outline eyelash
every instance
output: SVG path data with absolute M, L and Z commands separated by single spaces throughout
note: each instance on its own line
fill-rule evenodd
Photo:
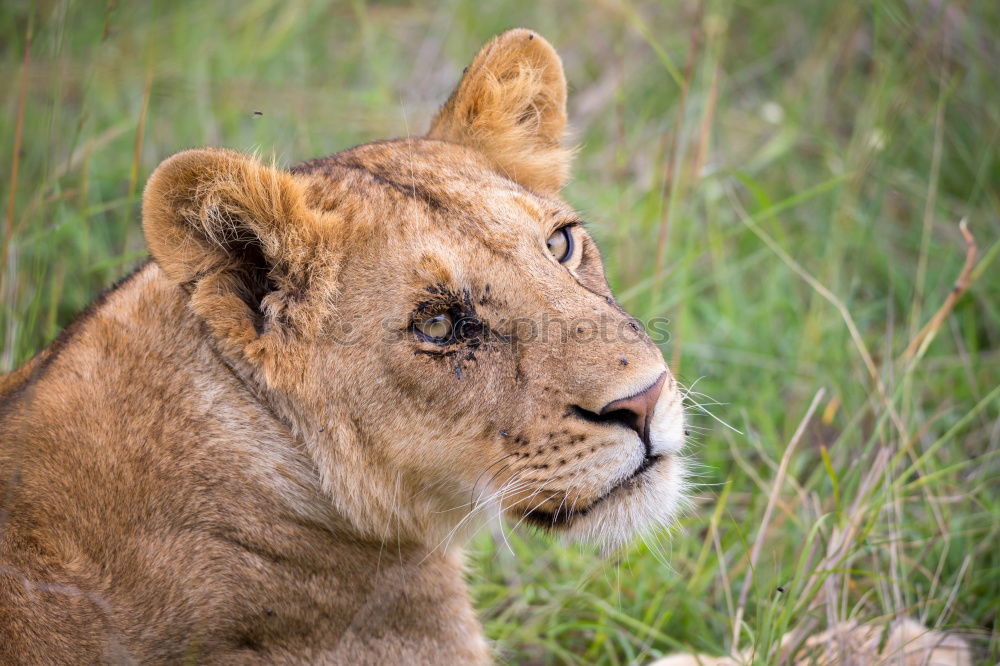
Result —
M 422 341 L 441 346 L 447 346 L 461 342 L 472 340 L 481 334 L 484 325 L 474 314 L 470 314 L 459 305 L 453 305 L 434 312 L 433 310 L 420 319 L 415 319 L 410 326 L 410 330 Z M 433 336 L 421 330 L 421 326 L 442 315 L 447 316 L 450 324 L 447 336 Z

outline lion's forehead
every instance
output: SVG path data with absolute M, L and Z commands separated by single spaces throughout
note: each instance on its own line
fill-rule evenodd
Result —
M 393 303 L 394 316 L 407 317 L 424 303 L 442 307 L 445 302 L 460 306 L 463 313 L 493 320 L 538 313 L 554 300 L 566 301 L 567 278 L 547 253 L 545 242 L 552 230 L 579 217 L 563 200 L 530 191 L 491 169 L 477 153 L 463 147 L 435 141 L 397 141 L 369 144 L 298 166 L 292 172 L 306 180 L 310 207 L 334 213 L 338 223 L 348 226 L 343 278 L 359 293 L 391 292 L 383 306 Z
M 451 230 L 458 241 L 476 239 L 511 245 L 518 236 L 544 225 L 551 218 L 572 216 L 572 211 L 562 200 L 534 193 L 493 169 L 480 153 L 462 146 L 434 140 L 408 139 L 370 143 L 326 157 L 302 163 L 291 170 L 293 174 L 308 179 L 307 196 L 309 206 L 325 211 L 338 210 L 347 214 L 350 223 L 384 225 L 389 223 L 402 224 L 405 231 Z

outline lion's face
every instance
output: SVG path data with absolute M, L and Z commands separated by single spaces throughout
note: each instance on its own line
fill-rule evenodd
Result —
M 449 509 L 470 501 L 501 506 L 512 518 L 597 535 L 625 532 L 669 510 L 676 500 L 680 469 L 676 456 L 683 441 L 681 397 L 660 353 L 639 324 L 616 304 L 606 283 L 598 251 L 577 214 L 557 197 L 536 194 L 489 169 L 474 151 L 437 141 L 411 140 L 365 146 L 297 170 L 310 184 L 316 208 L 367 207 L 386 215 L 366 217 L 345 240 L 336 334 L 309 354 L 315 364 L 329 358 L 341 404 L 347 404 L 359 430 L 413 477 L 453 491 Z
M 526 31 L 510 31 L 485 47 L 436 119 L 429 137 L 366 145 L 280 173 L 234 154 L 215 151 L 183 154 L 166 163 L 151 180 L 143 212 L 151 250 L 168 275 L 192 289 L 192 304 L 240 370 L 262 384 L 313 454 L 333 500 L 356 525 L 383 539 L 384 532 L 434 540 L 463 523 L 470 513 L 502 511 L 511 518 L 616 545 L 645 526 L 670 519 L 682 494 L 684 426 L 680 392 L 660 353 L 638 322 L 618 307 L 607 285 L 598 251 L 579 216 L 558 195 L 569 160 L 558 144 L 565 123 L 563 70 L 548 43 Z M 257 220 L 270 216 L 280 223 L 268 237 Z M 207 243 L 214 246 L 206 256 L 191 252 Z

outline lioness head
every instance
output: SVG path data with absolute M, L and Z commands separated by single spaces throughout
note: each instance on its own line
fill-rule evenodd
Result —
M 638 322 L 619 307 L 608 288 L 598 250 L 578 216 L 558 195 L 567 178 L 571 152 L 561 145 L 566 123 L 566 86 L 560 59 L 548 41 L 521 28 L 504 33 L 482 48 L 425 136 L 368 144 L 281 171 L 238 153 L 220 150 L 191 150 L 168 159 L 152 174 L 143 201 L 144 228 L 151 254 L 169 279 L 180 286 L 219 356 L 284 422 L 314 458 L 328 499 L 361 536 L 439 543 L 484 509 L 609 545 L 620 543 L 642 528 L 669 520 L 681 497 L 684 472 L 679 455 L 684 438 L 681 394 L 659 351 Z

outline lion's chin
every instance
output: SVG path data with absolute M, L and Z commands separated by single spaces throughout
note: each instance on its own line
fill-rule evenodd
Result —
M 640 473 L 618 485 L 585 507 L 556 513 L 532 511 L 522 519 L 547 530 L 560 531 L 569 541 L 596 544 L 605 552 L 612 551 L 627 544 L 640 535 L 671 524 L 686 505 L 686 477 L 684 460 L 679 456 L 665 455 Z

